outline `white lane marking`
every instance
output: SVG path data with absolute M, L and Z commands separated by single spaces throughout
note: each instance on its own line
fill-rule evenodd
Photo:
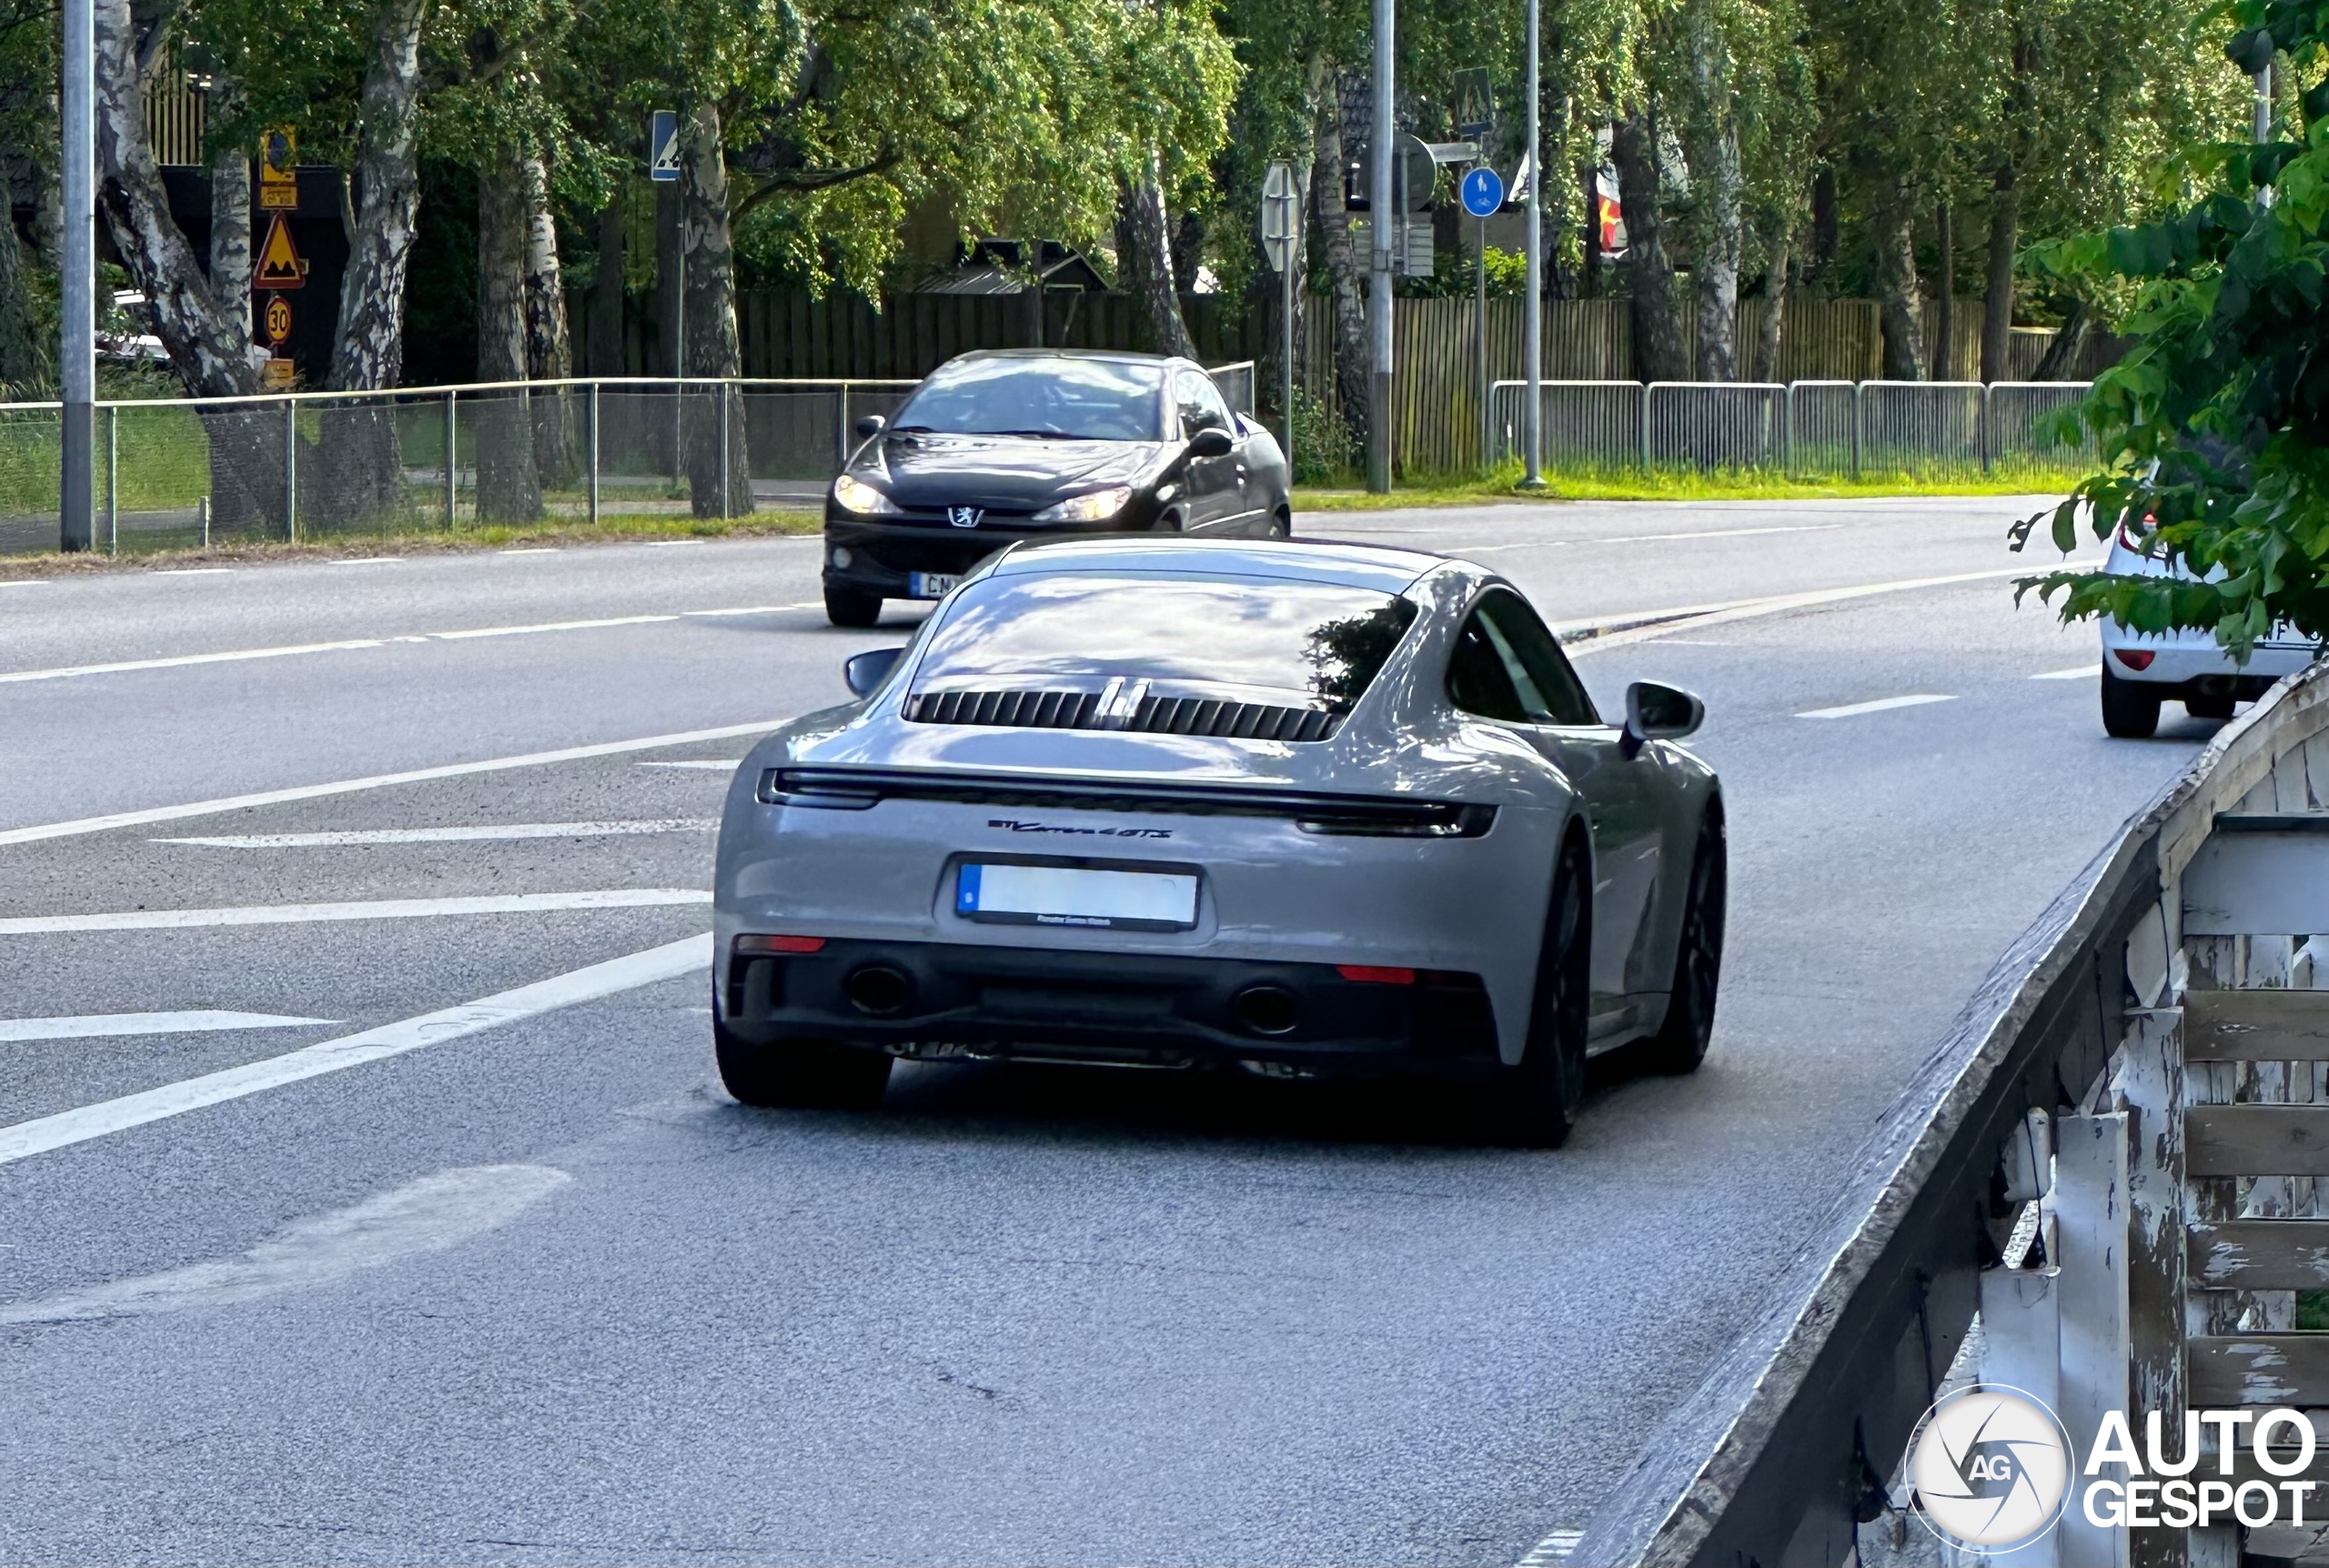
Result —
M 0 673 L 0 683 L 21 683 L 87 676 L 287 657 L 318 653 L 377 648 L 386 645 L 383 638 L 366 638 L 134 660 Z
M 708 541 L 695 538 L 682 538 L 653 541 L 650 541 L 650 548 L 668 548 L 677 546 L 701 545 Z
M 0 1020 L 0 1042 L 169 1034 L 330 1025 L 341 1020 L 328 1019 L 213 1010 L 196 1010 Z
M 1650 542 L 1663 542 L 1837 530 L 1851 525 L 1841 523 L 1694 530 L 1639 535 L 1598 536 L 1567 539 L 1535 540 L 1456 547 L 1447 553 L 1462 554 L 1547 548 L 1567 548 Z
M 661 834 L 717 829 L 716 819 L 673 819 L 634 820 L 501 824 L 464 827 L 325 831 L 299 833 L 154 839 L 150 842 L 227 849 L 273 849 L 507 840 Z
M 236 1304 L 328 1282 L 420 1254 L 445 1251 L 509 1221 L 572 1179 L 567 1172 L 544 1165 L 509 1164 L 443 1171 L 345 1209 L 297 1221 L 237 1257 L 207 1261 L 0 1307 L 0 1325 L 93 1321 Z
M 526 555 L 546 553 L 561 553 L 559 547 L 525 547 L 503 548 L 494 552 L 504 555 Z
M 199 909 L 138 910 L 0 919 L 0 936 L 90 931 L 232 927 L 606 909 L 701 905 L 712 901 L 708 890 L 671 889 L 637 889 L 547 893 L 469 896 Z
M 774 719 L 622 741 L 610 742 L 273 790 L 9 829 L 0 829 L 0 845 L 32 842 L 411 783 L 577 760 L 768 732 L 784 721 Z
M 31 586 L 45 586 L 49 579 L 42 578 L 25 578 L 23 579 L 0 579 L 0 588 Z
M 741 765 L 742 759 L 701 759 L 666 761 L 644 761 L 635 765 L 641 767 L 674 769 L 731 770 Z
M 2012 568 L 1858 585 L 1678 609 L 1631 612 L 1556 625 L 1553 629 L 1565 639 L 1580 638 L 1568 651 L 1572 658 L 1660 638 L 1670 633 L 1701 628 L 1886 593 L 2035 575 L 2042 567 Z M 2067 569 L 2098 568 L 2103 561 L 2096 559 L 2068 559 L 2060 564 Z M 1595 628 L 1611 628 L 1595 636 Z
M 0 683 L 20 683 L 388 647 L 391 645 L 478 639 L 672 622 L 687 618 L 755 615 L 782 608 L 812 608 L 806 605 L 744 607 L 394 635 L 304 644 L 5 672 L 0 672 Z M 345 561 L 328 564 L 363 564 Z
M 369 558 L 344 558 L 328 559 L 327 564 L 341 565 L 375 564 L 393 564 L 402 558 L 383 556 Z
M 2031 675 L 2028 678 L 2034 680 L 2069 680 L 2098 678 L 2102 670 L 2099 662 Z
M 1800 712 L 1795 716 L 1800 719 L 1832 719 L 1954 700 L 1953 695 L 1913 694 Z
M 493 638 L 675 621 L 681 618 L 675 612 L 668 614 L 655 614 L 468 629 L 425 634 L 439 640 L 456 640 Z
M 235 568 L 158 568 L 154 575 L 227 575 L 231 573 Z
M 1527 1553 L 1520 1559 L 1517 1568 L 1550 1568 L 1551 1564 L 1567 1563 L 1582 1539 L 1583 1530 L 1552 1530 Z
M 262 1060 L 0 1129 L 0 1165 L 313 1077 L 383 1059 L 547 1012 L 706 970 L 711 958 L 711 937 L 705 933 L 590 966 L 453 1008 L 410 1018 Z

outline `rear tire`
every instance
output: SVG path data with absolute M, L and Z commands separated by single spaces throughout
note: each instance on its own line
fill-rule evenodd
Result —
M 1719 804 L 1710 804 L 1698 836 L 1680 930 L 1673 979 L 1664 1020 L 1643 1051 L 1645 1062 L 1651 1071 L 1678 1075 L 1694 1071 L 1703 1061 L 1711 1033 L 1718 991 L 1727 899 L 1727 836 Z
M 823 1041 L 791 1041 L 760 1046 L 739 1039 L 714 1017 L 715 1058 L 724 1088 L 741 1103 L 751 1107 L 871 1110 L 882 1100 L 893 1062 L 890 1056 Z
M 823 588 L 824 604 L 829 621 L 834 627 L 862 629 L 874 627 L 879 621 L 884 601 L 882 597 L 828 584 Z
M 1267 536 L 1279 539 L 1287 539 L 1292 538 L 1290 509 L 1282 508 L 1272 517 Z
M 1560 1147 L 1571 1132 L 1584 1094 L 1590 997 L 1590 874 L 1581 847 L 1572 843 L 1563 853 L 1555 881 L 1533 990 L 1529 1032 L 1521 1061 L 1489 1090 L 1485 1120 L 1493 1141 L 1512 1147 L 1550 1149 Z
M 2123 680 L 2114 675 L 2105 662 L 2101 677 L 2101 705 L 2105 731 L 2113 738 L 2145 739 L 2155 735 L 2162 706 L 2162 697 L 2142 683 Z

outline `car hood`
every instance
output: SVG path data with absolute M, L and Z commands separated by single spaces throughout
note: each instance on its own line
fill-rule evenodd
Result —
M 967 504 L 1012 510 L 1039 508 L 1069 495 L 1115 484 L 1144 485 L 1158 473 L 1179 449 L 1163 443 L 905 433 L 886 435 L 865 448 L 851 472 L 884 488 L 901 505 L 914 510 Z

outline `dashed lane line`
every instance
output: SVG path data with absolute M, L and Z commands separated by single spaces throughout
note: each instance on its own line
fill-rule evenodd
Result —
M 314 784 L 0 830 L 0 846 L 69 837 L 418 782 L 548 765 L 766 733 L 785 721 L 771 719 L 633 739 L 608 742 Z
M 712 954 L 711 935 L 701 934 L 571 971 L 480 1000 L 308 1046 L 288 1053 L 126 1096 L 0 1128 L 0 1165 L 299 1081 L 374 1061 L 538 1015 L 704 970 Z
M 672 889 L 621 889 L 547 893 L 465 896 L 199 909 L 156 910 L 0 918 L 0 936 L 296 924 L 570 910 L 703 905 L 712 901 L 709 890 Z
M 499 824 L 421 829 L 391 829 L 205 837 L 157 838 L 151 842 L 186 846 L 245 849 L 344 847 L 648 835 L 714 829 L 719 822 L 711 819 L 657 819 Z
M 390 647 L 545 634 L 675 622 L 689 618 L 741 617 L 820 607 L 802 604 L 714 608 L 707 609 L 427 632 L 114 661 L 64 667 L 0 672 L 0 684 L 16 684 Z
M 685 770 L 714 770 L 730 771 L 741 765 L 742 759 L 698 759 L 662 761 L 644 761 L 637 764 L 638 767 Z
M 1912 694 L 1800 712 L 1795 717 L 1812 719 L 1833 719 L 1955 700 L 1954 695 Z
M 217 1010 L 191 1010 L 0 1020 L 0 1043 L 75 1039 L 90 1039 L 336 1025 L 338 1020 Z

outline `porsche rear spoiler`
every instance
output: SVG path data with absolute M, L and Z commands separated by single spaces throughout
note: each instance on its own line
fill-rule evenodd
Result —
M 1293 820 L 1302 831 L 1320 834 L 1476 839 L 1487 833 L 1497 815 L 1493 805 L 1215 786 L 1143 784 L 1114 787 L 1079 780 L 1048 781 L 1011 775 L 938 774 L 898 769 L 772 769 L 763 771 L 756 796 L 762 804 L 818 809 L 866 809 L 888 799 L 939 801 L 1023 810 L 1078 810 L 1177 815 L 1237 815 Z

